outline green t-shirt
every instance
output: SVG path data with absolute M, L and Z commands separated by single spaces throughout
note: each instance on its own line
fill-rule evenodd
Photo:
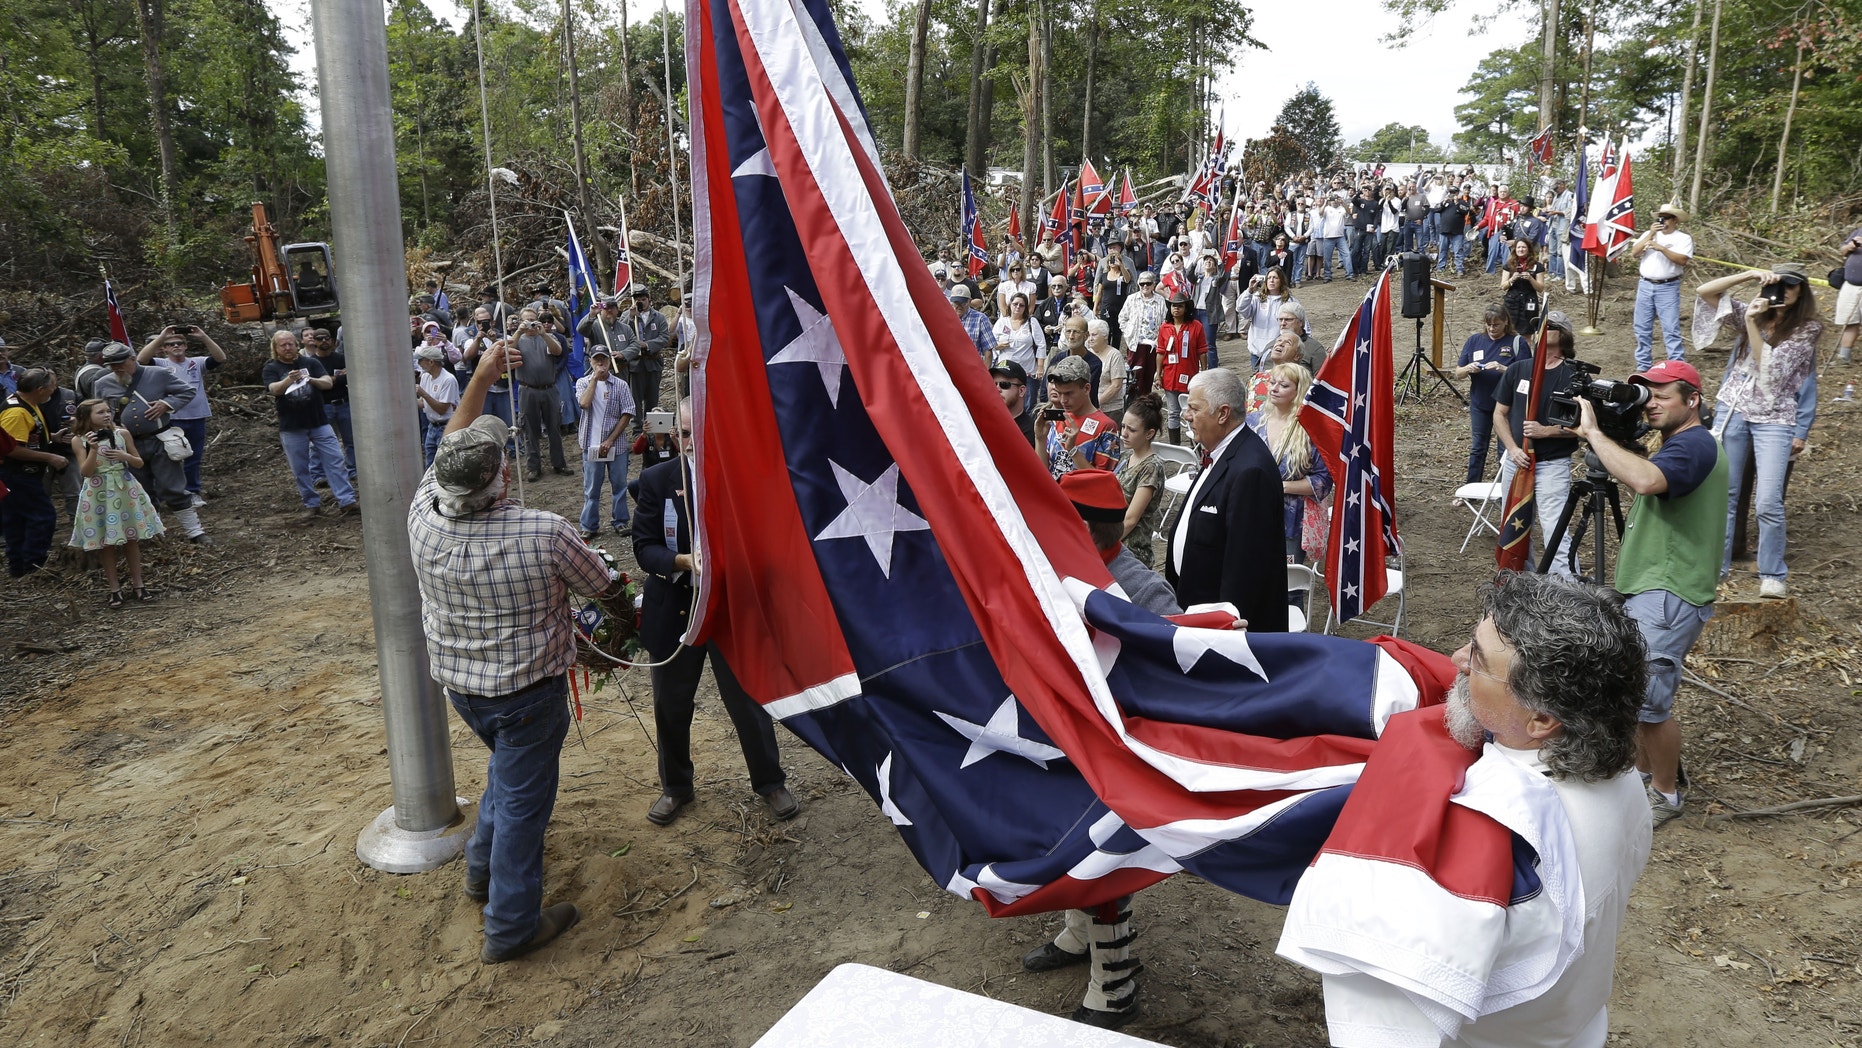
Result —
M 1616 589 L 1627 596 L 1658 589 L 1672 592 L 1692 605 L 1703 606 L 1713 603 L 1725 546 L 1728 493 L 1728 466 L 1718 441 L 1705 426 L 1696 425 L 1668 437 L 1649 460 L 1663 471 L 1669 489 L 1660 495 L 1636 496 L 1628 517 L 1617 564 Z

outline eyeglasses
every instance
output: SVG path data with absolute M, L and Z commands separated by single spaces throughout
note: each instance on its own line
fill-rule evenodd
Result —
M 999 390 L 1006 391 L 1022 386 L 1024 384 L 1005 381 L 999 381 L 995 383 Z

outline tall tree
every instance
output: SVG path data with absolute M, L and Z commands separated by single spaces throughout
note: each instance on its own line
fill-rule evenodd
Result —
M 1308 165 L 1323 170 L 1333 167 L 1340 159 L 1342 139 L 1332 102 L 1320 92 L 1314 83 L 1309 82 L 1285 102 L 1274 123 L 1283 128 L 1303 149 Z
M 991 0 L 977 0 L 975 27 L 970 68 L 970 87 L 965 153 L 966 163 L 971 171 L 979 173 L 986 171 L 987 161 L 985 152 L 989 131 L 989 115 L 993 100 L 993 82 L 988 75 L 992 50 L 989 46 L 988 33 Z
M 931 0 L 919 0 L 911 42 L 906 75 L 904 124 L 902 151 L 907 158 L 914 160 L 919 158 L 919 131 L 926 45 L 929 34 Z
M 179 240 L 176 212 L 178 189 L 175 146 L 168 109 L 166 78 L 161 56 L 161 39 L 164 28 L 164 0 L 136 0 L 152 126 L 156 134 L 160 161 L 160 204 L 170 247 Z

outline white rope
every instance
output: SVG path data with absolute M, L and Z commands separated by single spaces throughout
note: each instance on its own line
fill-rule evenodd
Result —
M 502 268 L 499 230 L 495 199 L 496 176 L 493 169 L 481 27 L 481 0 L 474 0 L 473 19 L 485 170 L 494 262 L 495 285 L 499 307 L 505 307 L 504 277 Z M 507 364 L 504 379 L 507 389 L 506 395 L 513 424 L 519 422 L 517 385 Z M 517 486 L 517 500 L 520 505 L 525 504 L 523 470 L 513 468 Z M 523 437 L 521 425 L 514 425 L 512 429 L 518 455 L 523 456 Z M 494 325 L 498 324 L 498 310 L 492 310 Z M 508 332 L 500 331 L 501 340 L 509 340 Z

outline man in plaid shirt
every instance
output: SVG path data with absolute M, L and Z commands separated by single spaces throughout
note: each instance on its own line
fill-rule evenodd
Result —
M 542 909 L 543 838 L 557 792 L 560 751 L 569 727 L 567 672 L 575 661 L 575 628 L 568 593 L 602 596 L 619 588 L 602 557 L 580 540 L 573 525 L 552 513 L 527 509 L 503 498 L 511 470 L 505 451 L 510 429 L 496 416 L 480 416 L 492 382 L 522 363 L 511 340 L 502 340 L 482 354 L 410 507 L 407 527 L 422 600 L 422 620 L 434 674 L 458 714 L 492 751 L 475 832 L 466 847 L 466 894 L 485 904 L 483 962 L 498 963 L 524 956 L 552 940 L 580 919 L 575 904 L 564 902 Z
M 967 333 L 985 361 L 992 361 L 997 342 L 992 323 L 982 311 L 972 308 L 971 293 L 966 285 L 959 283 L 950 288 L 948 296 Z

